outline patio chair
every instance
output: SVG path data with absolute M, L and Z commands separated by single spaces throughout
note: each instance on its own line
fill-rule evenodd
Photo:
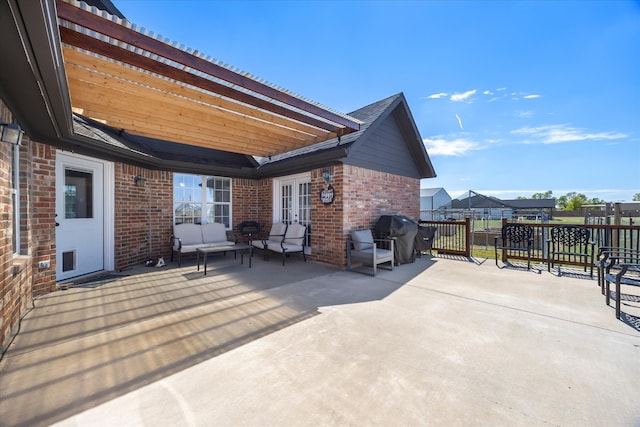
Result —
M 598 286 L 600 287 L 602 295 L 605 295 L 605 280 L 604 276 L 609 266 L 613 264 L 613 269 L 619 269 L 618 261 L 618 257 L 624 257 L 637 255 L 639 251 L 623 247 L 609 246 L 599 246 L 597 255 L 596 255 L 594 264 L 595 264 L 597 271 Z
M 347 270 L 352 270 L 352 261 L 356 261 L 360 262 L 364 265 L 373 267 L 373 276 L 375 276 L 379 265 L 384 269 L 383 264 L 389 263 L 389 270 L 393 270 L 394 266 L 394 239 L 374 239 L 372 231 L 369 228 L 364 230 L 357 230 L 351 231 L 350 236 L 347 237 L 346 245 L 347 257 Z M 388 249 L 379 248 L 378 245 L 382 243 L 387 245 Z
M 249 243 L 256 248 L 263 250 L 263 256 L 266 261 L 268 257 L 268 246 L 279 246 L 282 242 L 285 236 L 287 228 L 287 224 L 281 223 L 274 223 L 271 228 L 268 237 L 261 239 L 260 238 L 253 240 L 253 236 Z
M 282 264 L 285 265 L 285 259 L 288 254 L 295 253 L 301 253 L 306 263 L 306 255 L 304 251 L 304 244 L 306 232 L 306 226 L 298 223 L 294 223 L 288 225 L 283 239 L 279 243 L 266 241 L 265 246 L 265 250 L 280 253 L 282 254 Z
M 577 264 L 583 266 L 585 273 L 588 265 L 590 268 L 590 277 L 593 277 L 594 257 L 594 252 L 595 242 L 590 240 L 590 230 L 586 227 L 574 225 L 562 225 L 551 228 L 550 237 L 547 241 L 548 255 L 548 271 L 550 272 L 555 263 Z M 558 276 L 560 276 L 560 269 L 558 269 Z
M 608 251 L 608 262 L 603 277 L 605 289 L 605 301 L 608 306 L 610 303 L 610 283 L 615 282 L 615 310 L 616 318 L 620 320 L 621 312 L 621 299 L 622 301 L 621 289 L 622 285 L 635 286 L 640 287 L 640 251 L 631 249 L 623 249 L 617 248 L 617 250 Z
M 501 231 L 501 236 L 494 236 L 494 242 L 495 258 L 496 266 L 500 267 L 498 263 L 498 251 L 501 250 L 503 263 L 507 257 L 507 252 L 526 252 L 527 260 L 527 269 L 530 270 L 531 251 L 533 239 L 533 228 L 530 226 L 522 224 L 503 224 Z

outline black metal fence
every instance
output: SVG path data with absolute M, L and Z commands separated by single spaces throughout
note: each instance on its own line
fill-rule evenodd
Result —
M 480 232 L 472 232 L 471 220 L 467 218 L 462 220 L 440 221 L 420 221 L 420 225 L 427 225 L 434 226 L 438 229 L 433 244 L 433 250 L 439 254 L 451 254 L 467 256 L 472 256 L 474 242 L 493 247 L 494 236 L 500 236 L 501 229 L 487 230 Z M 596 255 L 599 247 L 612 246 L 640 250 L 640 225 L 633 225 L 579 224 L 590 231 L 590 240 L 594 242 Z M 550 236 L 550 229 L 561 224 L 517 222 L 532 227 L 534 237 L 531 255 L 531 262 L 547 263 L 549 259 L 547 242 Z M 511 253 L 507 251 L 504 255 L 503 261 L 527 259 L 520 251 Z M 573 265 L 583 265 L 578 261 L 568 260 L 562 264 Z M 507 219 L 502 220 L 503 225 L 509 223 Z

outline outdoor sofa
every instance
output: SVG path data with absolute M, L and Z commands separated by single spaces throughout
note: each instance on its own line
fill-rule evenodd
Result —
M 181 264 L 181 255 L 184 253 L 191 253 L 196 252 L 198 248 L 217 246 L 235 245 L 238 240 L 228 240 L 226 229 L 224 224 L 220 223 L 196 224 L 188 223 L 174 225 L 173 229 L 173 233 L 170 239 L 171 249 L 171 261 L 173 261 L 174 252 L 178 254 L 178 259 L 179 267 Z

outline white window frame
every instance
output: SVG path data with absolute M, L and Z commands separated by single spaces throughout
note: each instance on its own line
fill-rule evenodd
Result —
M 182 173 L 174 173 L 173 204 L 173 224 L 176 224 L 176 203 L 182 203 L 189 202 L 200 205 L 200 223 L 203 224 L 208 223 L 207 208 L 210 205 L 214 207 L 218 205 L 228 206 L 229 214 L 229 224 L 224 226 L 227 230 L 231 230 L 233 223 L 233 192 L 232 179 L 228 177 L 208 175 L 202 175 Z M 176 177 L 181 175 L 200 178 L 201 196 L 199 201 L 194 201 L 180 200 L 176 199 L 175 184 Z M 215 202 L 215 193 L 213 202 L 207 201 L 207 186 L 206 184 L 208 179 L 218 179 L 227 180 L 229 185 L 229 202 Z
M 12 183 L 10 191 L 12 195 L 13 213 L 13 239 L 12 243 L 13 255 L 14 257 L 20 255 L 21 249 L 21 241 L 20 237 L 21 233 L 20 220 L 21 216 L 20 207 L 20 200 L 19 161 L 19 145 L 13 145 L 12 150 L 12 166 L 11 170 L 12 178 Z

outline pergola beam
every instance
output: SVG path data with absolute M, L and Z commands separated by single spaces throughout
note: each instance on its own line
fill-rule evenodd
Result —
M 234 122 L 242 118 L 243 125 L 261 127 L 275 134 L 295 135 L 302 139 L 318 141 L 326 140 L 332 136 L 329 132 L 264 111 L 255 109 L 207 92 L 198 90 L 185 85 L 128 67 L 120 63 L 96 57 L 69 47 L 63 47 L 66 69 L 68 78 L 75 78 L 79 80 L 90 82 L 101 82 L 106 87 L 114 84 L 114 89 L 125 84 L 138 85 L 142 88 L 161 93 L 209 108 L 210 113 L 217 116 L 224 115 Z M 79 89 L 74 84 L 72 94 Z M 97 72 L 86 72 L 91 69 Z
M 264 99 L 253 96 L 247 93 L 238 91 L 230 87 L 198 76 L 187 71 L 181 70 L 116 46 L 61 26 L 60 30 L 62 42 L 83 49 L 102 55 L 177 81 L 248 104 L 258 108 L 273 112 L 280 115 L 309 124 L 336 134 L 341 133 L 343 128 L 289 109 Z
M 217 83 L 203 88 L 242 102 L 311 124 L 338 134 L 344 134 L 359 130 L 359 123 L 296 97 L 193 55 L 145 35 L 112 21 L 107 20 L 60 0 L 56 0 L 57 9 L 59 18 L 113 38 L 122 42 L 149 52 L 259 94 L 286 104 L 295 108 L 339 125 L 340 126 L 330 126 L 325 122 L 280 106 Z M 113 45 L 108 50 L 105 46 L 97 47 L 100 45 L 109 44 L 60 26 L 63 41 L 68 43 L 130 64 L 163 75 L 158 68 L 169 68 L 163 63 L 161 67 L 153 66 L 150 62 L 142 60 L 142 56 Z M 183 72 L 173 76 L 166 76 L 186 83 L 189 79 Z M 199 84 L 189 83 L 199 87 L 203 79 L 186 72 L 197 79 Z

